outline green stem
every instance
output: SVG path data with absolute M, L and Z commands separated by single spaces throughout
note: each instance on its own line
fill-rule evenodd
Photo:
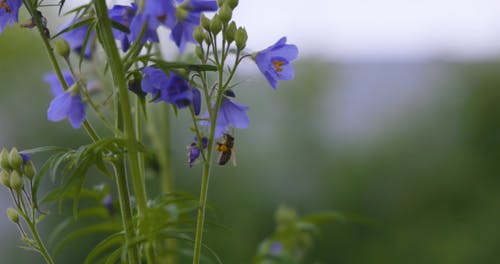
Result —
M 49 254 L 44 244 L 40 238 L 38 231 L 35 225 L 35 223 L 30 221 L 28 224 L 30 230 L 38 246 L 38 250 L 42 255 L 47 263 L 50 264 L 54 264 L 54 262 L 50 255 Z
M 218 112 L 222 100 L 224 87 L 223 85 L 224 61 L 222 59 L 221 64 L 217 65 L 219 74 L 218 79 L 218 88 L 215 106 L 212 110 L 208 105 L 210 120 L 210 129 L 207 148 L 207 158 L 203 166 L 202 179 L 199 201 L 196 230 L 195 242 L 193 254 L 193 264 L 198 264 L 200 260 L 203 233 L 207 198 L 209 182 L 213 153 L 215 130 Z
M 136 199 L 137 201 L 139 217 L 142 217 L 146 213 L 147 201 L 145 188 L 143 180 L 143 172 L 140 168 L 137 140 L 131 111 L 131 107 L 125 75 L 117 47 L 111 29 L 111 22 L 107 13 L 107 9 L 105 1 L 95 0 L 94 3 L 99 22 L 99 26 L 103 47 L 108 58 L 109 64 L 114 82 L 114 84 L 118 90 L 121 109 L 121 113 L 123 117 L 125 134 L 127 146 L 127 150 L 129 166 Z
M 124 227 L 126 245 L 131 247 L 128 250 L 129 263 L 133 264 L 140 263 L 140 259 L 137 245 L 130 246 L 132 241 L 134 240 L 134 226 L 132 220 L 132 211 L 129 198 L 129 193 L 126 178 L 125 166 L 122 160 L 120 158 L 114 165 L 118 194 L 120 208 L 122 220 Z
M 135 196 L 137 203 L 137 207 L 139 223 L 139 231 L 148 229 L 144 223 L 147 223 L 147 199 L 145 185 L 144 171 L 139 160 L 139 152 L 136 134 L 134 127 L 134 122 L 131 111 L 131 107 L 125 75 L 125 71 L 119 54 L 111 28 L 111 21 L 109 17 L 106 2 L 101 0 L 94 0 L 94 4 L 97 16 L 99 20 L 98 27 L 98 32 L 101 37 L 103 47 L 108 59 L 109 66 L 111 71 L 115 86 L 118 91 L 119 98 L 125 133 L 125 138 L 127 146 L 127 152 L 129 169 Z M 146 251 L 146 256 L 148 263 L 154 264 L 152 244 L 148 243 L 145 245 Z
M 60 67 L 55 56 L 53 48 L 50 44 L 48 37 L 45 33 L 45 30 L 41 22 L 41 18 L 39 16 L 37 12 L 36 6 L 36 2 L 34 1 L 35 6 L 32 5 L 32 2 L 26 0 L 23 1 L 29 12 L 34 19 L 35 23 L 45 47 L 50 61 L 52 65 L 58 79 L 62 86 L 65 91 L 69 88 L 64 78 Z M 99 137 L 93 128 L 87 120 L 84 119 L 83 126 L 89 136 L 94 142 L 99 140 Z

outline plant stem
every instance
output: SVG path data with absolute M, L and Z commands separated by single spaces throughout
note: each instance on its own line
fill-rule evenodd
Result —
M 119 99 L 121 108 L 120 111 L 123 117 L 125 134 L 127 146 L 128 161 L 136 199 L 137 201 L 139 217 L 144 216 L 147 205 L 147 201 L 145 188 L 143 180 L 144 178 L 140 166 L 138 155 L 138 145 L 131 110 L 131 106 L 128 94 L 127 84 L 125 78 L 125 73 L 122 64 L 115 42 L 114 37 L 111 31 L 111 22 L 107 13 L 107 9 L 105 1 L 95 0 L 94 3 L 99 22 L 99 26 L 103 46 L 106 53 L 114 82 L 114 84 L 118 90 Z
M 35 23 L 45 47 L 50 61 L 52 65 L 58 79 L 62 86 L 65 91 L 69 88 L 66 83 L 64 78 L 60 67 L 55 56 L 54 51 L 44 30 L 45 30 L 41 22 L 41 18 L 39 16 L 37 12 L 36 6 L 32 6 L 32 2 L 37 3 L 34 1 L 30 2 L 30 1 L 25 0 L 24 3 L 32 17 L 35 21 Z M 93 128 L 87 120 L 84 119 L 83 126 L 89 136 L 94 142 L 99 140 L 99 137 Z
M 40 238 L 39 234 L 34 222 L 28 221 L 27 221 L 29 228 L 33 236 L 33 237 L 38 245 L 38 249 L 44 258 L 47 264 L 54 264 L 54 262 L 48 252 L 44 244 Z

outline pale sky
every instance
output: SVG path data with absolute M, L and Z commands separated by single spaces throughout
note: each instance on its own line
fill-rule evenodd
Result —
M 304 55 L 319 55 L 342 60 L 373 58 L 387 58 L 400 59 L 411 58 L 422 59 L 448 57 L 455 59 L 500 56 L 500 0 L 334 0 L 330 1 L 322 0 L 309 1 L 287 0 L 240 0 L 240 4 L 233 16 L 238 24 L 245 26 L 249 34 L 249 42 L 247 46 L 258 50 L 272 44 L 280 37 L 286 35 L 290 42 L 297 44 Z

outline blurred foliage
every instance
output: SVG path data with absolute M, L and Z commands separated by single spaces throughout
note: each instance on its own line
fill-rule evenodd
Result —
M 324 109 L 329 109 L 325 98 L 339 89 L 334 82 L 341 66 L 311 58 L 297 63 L 295 82 L 284 82 L 277 92 L 270 91 L 261 76 L 252 74 L 237 93 L 243 103 L 256 106 L 250 110 L 252 127 L 235 134 L 238 167 L 217 167 L 210 185 L 209 200 L 215 209 L 208 220 L 207 242 L 225 263 L 250 263 L 260 242 L 274 232 L 273 213 L 279 204 L 289 204 L 305 215 L 321 210 L 336 210 L 354 213 L 373 220 L 371 224 L 355 222 L 335 223 L 323 226 L 310 253 L 305 255 L 305 263 L 496 263 L 500 255 L 497 249 L 500 233 L 496 227 L 499 221 L 500 147 L 500 66 L 494 63 L 468 64 L 436 63 L 446 70 L 447 87 L 435 92 L 436 99 L 422 112 L 409 119 L 403 117 L 367 146 L 349 146 L 329 130 L 331 123 Z M 42 81 L 42 75 L 50 69 L 35 33 L 9 28 L 0 37 L 0 72 L 2 83 L 0 93 L 0 146 L 25 149 L 43 145 L 71 147 L 86 143 L 84 132 L 72 130 L 66 122 L 54 123 L 46 121 L 45 112 L 50 99 L 48 88 Z M 172 126 L 172 147 L 174 171 L 178 188 L 195 195 L 199 192 L 199 168 L 188 169 L 185 160 L 185 147 L 193 138 L 186 131 L 186 122 Z M 14 246 L 20 245 L 13 226 L 5 218 L 0 221 L 3 235 L 0 252 L 11 263 L 37 263 L 39 257 Z M 69 243 L 57 258 L 59 263 L 80 262 L 104 236 L 100 235 L 77 243 Z M 41 224 L 46 238 L 55 224 L 72 215 L 71 203 L 64 203 L 62 216 L 58 216 L 56 207 L 50 209 L 52 214 Z M 150 179 L 149 191 L 157 193 L 159 184 L 156 179 Z M 104 180 L 90 174 L 89 187 Z M 41 189 L 54 188 L 47 179 Z M 45 157 L 35 157 L 38 167 L 43 163 Z M 81 218 L 80 224 L 95 223 Z

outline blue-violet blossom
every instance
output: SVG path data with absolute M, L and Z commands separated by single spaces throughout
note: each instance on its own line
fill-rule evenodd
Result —
M 188 156 L 188 162 L 190 167 L 192 167 L 194 163 L 199 157 L 201 153 L 201 151 L 198 144 L 198 140 L 196 136 L 193 141 L 190 145 L 188 151 L 189 149 Z M 202 148 L 204 149 L 207 147 L 208 143 L 208 139 L 207 137 L 203 137 L 201 141 Z
M 273 45 L 259 52 L 255 56 L 255 60 L 257 65 L 260 70 L 264 75 L 273 89 L 276 89 L 278 80 L 289 80 L 293 79 L 294 75 L 294 71 L 290 62 L 295 59 L 298 55 L 298 48 L 294 45 L 290 44 L 286 44 L 286 37 L 282 37 L 280 40 Z
M 89 26 L 87 23 L 86 25 L 80 26 L 71 30 L 61 34 L 61 37 L 67 41 L 69 45 L 73 50 L 79 54 L 81 54 L 83 47 L 84 49 L 84 59 L 90 59 L 92 55 L 92 44 L 95 38 L 95 31 L 93 30 L 89 31 Z M 59 31 L 61 31 L 81 21 L 79 19 L 75 19 L 70 21 L 63 25 Z M 87 34 L 89 35 L 86 44 L 85 41 Z
M 218 138 L 228 131 L 229 127 L 233 127 L 239 129 L 248 128 L 250 124 L 250 120 L 246 113 L 249 107 L 236 102 L 231 100 L 227 97 L 223 97 L 221 103 L 217 116 L 217 119 L 214 136 Z M 210 126 L 210 121 L 201 121 L 200 125 Z M 208 111 L 204 115 L 205 118 L 209 118 Z
M 56 84 L 53 80 L 56 78 L 54 72 L 45 76 L 45 80 L 51 87 L 51 91 L 55 97 L 51 102 L 49 107 L 47 113 L 48 120 L 56 122 L 68 118 L 73 128 L 79 128 L 85 119 L 85 112 L 86 104 L 82 100 L 78 90 L 70 89 L 66 91 L 63 90 L 60 84 Z M 68 71 L 63 73 L 65 79 L 68 80 L 69 78 L 68 84 L 74 82 Z
M 22 0 L 0 0 L 0 33 L 3 32 L 4 28 L 7 26 L 13 26 L 14 22 L 18 22 L 18 15 L 19 9 L 22 4 Z
M 161 25 L 163 25 L 170 28 L 174 26 L 176 19 L 176 13 L 175 6 L 172 0 L 149 0 L 145 2 L 145 7 L 143 13 L 137 14 L 131 22 L 130 28 L 131 32 L 131 40 L 136 41 L 145 25 L 145 31 L 140 41 L 141 45 L 147 41 L 156 42 L 160 42 L 157 33 L 157 28 Z
M 143 69 L 143 77 L 141 81 L 141 89 L 146 93 L 150 93 L 156 101 L 160 100 L 175 105 L 179 108 L 188 107 L 192 102 L 196 114 L 199 113 L 201 105 L 201 95 L 196 88 L 191 88 L 186 80 L 182 77 L 170 72 L 170 76 L 167 76 L 164 71 L 150 66 Z
M 201 12 L 210 11 L 216 11 L 218 8 L 217 1 L 213 0 L 192 0 L 188 1 L 186 5 L 182 4 L 179 7 L 182 11 L 178 12 L 177 22 L 172 28 L 171 34 L 171 38 L 175 43 L 179 49 L 180 52 L 183 52 L 187 42 L 196 42 L 193 36 L 193 32 L 196 26 L 200 25 L 200 20 Z M 185 17 L 179 17 L 181 13 Z M 185 13 L 181 12 L 185 11 Z
M 130 6 L 120 5 L 114 5 L 108 12 L 110 18 L 126 27 L 130 28 L 130 24 L 136 13 L 138 8 L 134 2 Z M 120 40 L 121 44 L 121 47 L 124 52 L 127 51 L 130 46 L 129 34 L 117 29 L 113 28 L 113 34 L 116 39 Z

